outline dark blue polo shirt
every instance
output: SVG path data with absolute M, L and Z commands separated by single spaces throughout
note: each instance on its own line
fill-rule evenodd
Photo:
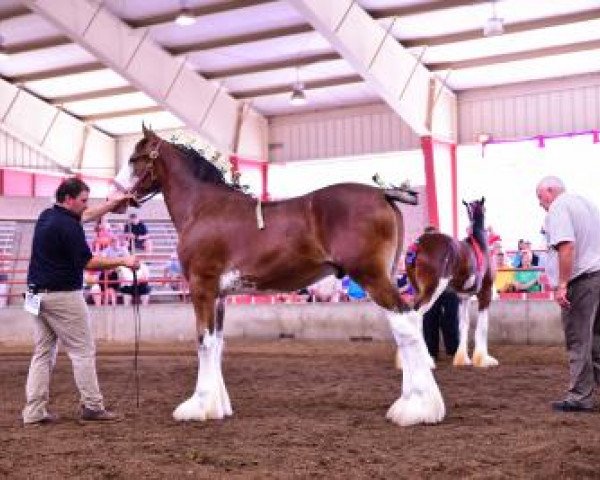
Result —
M 86 241 L 84 231 L 78 216 L 57 204 L 41 213 L 35 227 L 27 281 L 29 285 L 34 285 L 38 288 L 56 291 L 65 291 L 81 289 L 83 284 L 83 269 L 92 257 L 92 253 Z

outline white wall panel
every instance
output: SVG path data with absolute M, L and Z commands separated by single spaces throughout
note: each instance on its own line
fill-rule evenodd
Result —
M 420 140 L 400 118 L 385 104 L 375 104 L 358 107 L 344 108 L 321 112 L 315 112 L 276 117 L 269 120 L 269 161 L 288 161 L 356 155 L 415 149 L 420 147 Z
M 498 139 L 513 139 L 548 134 L 558 134 L 596 129 L 600 128 L 600 74 L 589 74 L 575 77 L 517 84 L 499 87 L 472 90 L 460 92 L 458 96 L 459 124 L 459 144 L 473 143 L 480 133 L 487 133 Z

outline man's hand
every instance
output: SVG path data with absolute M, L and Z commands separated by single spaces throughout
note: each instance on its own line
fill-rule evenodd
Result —
M 567 297 L 567 283 L 560 283 L 555 291 L 555 301 L 563 308 L 570 308 L 570 302 Z
M 138 206 L 137 202 L 134 195 L 130 193 L 114 192 L 107 198 L 107 202 L 110 203 L 111 207 L 110 211 L 113 213 L 124 213 L 129 205 Z

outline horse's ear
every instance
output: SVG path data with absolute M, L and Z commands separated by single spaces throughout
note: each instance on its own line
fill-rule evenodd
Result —
M 148 138 L 150 134 L 151 131 L 146 127 L 144 122 L 142 122 L 142 131 L 145 138 Z
M 483 205 L 485 201 L 485 197 L 483 196 L 482 195 L 481 202 L 479 202 Z
M 462 201 L 463 205 L 467 207 L 468 209 L 468 205 L 469 206 L 467 202 L 463 199 Z

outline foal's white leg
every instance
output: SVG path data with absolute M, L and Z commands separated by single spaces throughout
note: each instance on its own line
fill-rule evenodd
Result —
M 474 340 L 475 342 L 473 357 L 473 364 L 477 367 L 492 367 L 498 365 L 498 360 L 488 354 L 488 309 L 484 309 L 478 313 L 478 317 Z
M 461 296 L 459 306 L 459 344 L 453 360 L 453 366 L 467 366 L 472 364 L 468 354 L 469 315 L 469 304 L 470 298 Z
M 221 370 L 221 359 L 223 344 L 223 335 L 211 334 L 205 330 L 202 343 L 198 347 L 198 357 L 199 363 L 196 389 L 193 395 L 177 407 L 173 413 L 174 420 L 182 421 L 216 419 L 220 419 L 232 414 L 229 398 L 224 383 Z
M 401 397 L 395 401 L 388 411 L 386 417 L 393 422 L 403 426 L 425 423 L 439 423 L 445 415 L 445 407 L 442 397 L 431 370 L 431 359 L 428 354 L 421 332 L 417 325 L 422 321 L 418 313 L 413 311 L 402 314 L 387 312 L 392 332 L 399 349 L 403 365 L 403 380 Z

